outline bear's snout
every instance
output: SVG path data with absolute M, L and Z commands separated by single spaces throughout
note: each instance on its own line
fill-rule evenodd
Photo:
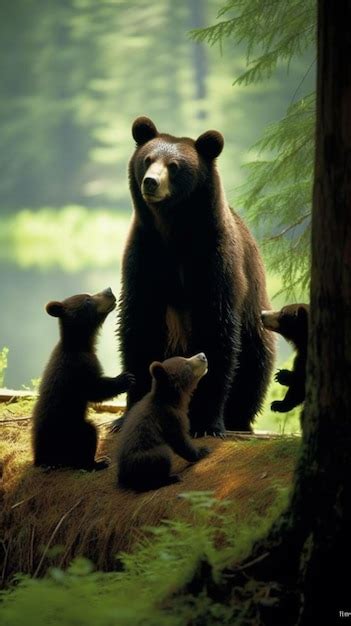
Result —
M 150 194 L 154 194 L 157 189 L 159 185 L 159 181 L 158 177 L 152 176 L 148 176 L 144 178 L 143 183 L 143 189 L 145 193 Z

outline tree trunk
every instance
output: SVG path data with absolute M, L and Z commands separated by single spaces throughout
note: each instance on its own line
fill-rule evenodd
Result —
M 315 623 L 334 624 L 343 616 L 338 612 L 351 610 L 351 592 L 348 578 L 342 571 L 349 566 L 351 554 L 350 522 L 351 518 L 351 83 L 351 30 L 347 25 L 351 25 L 351 0 L 318 0 L 318 54 L 316 151 L 312 227 L 311 311 L 303 451 L 297 473 L 291 512 L 294 525 L 302 524 L 305 540 L 300 562 L 303 596 L 299 624 L 304 625 Z

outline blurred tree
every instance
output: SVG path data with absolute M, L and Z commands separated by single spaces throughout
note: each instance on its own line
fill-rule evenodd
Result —
M 263 239 L 269 268 L 282 276 L 284 289 L 289 292 L 305 290 L 309 280 L 311 207 L 314 142 L 315 100 L 314 93 L 307 94 L 297 102 L 293 102 L 314 62 L 315 23 L 316 19 L 315 0 L 293 0 L 289 3 L 257 0 L 228 0 L 218 14 L 218 18 L 225 18 L 213 26 L 192 32 L 196 40 L 222 44 L 226 38 L 232 38 L 237 43 L 246 44 L 247 69 L 236 78 L 235 85 L 250 85 L 270 79 L 285 64 L 288 68 L 296 58 L 303 57 L 304 62 L 311 54 L 313 59 L 294 93 L 286 114 L 282 120 L 269 126 L 263 136 L 252 148 L 258 156 L 247 165 L 247 179 L 241 190 L 239 204 L 244 208 Z
M 0 133 L 2 138 L 0 206 L 6 208 L 26 206 L 60 205 L 72 202 L 101 203 L 101 196 L 105 195 L 105 203 L 115 203 L 117 198 L 129 208 L 129 197 L 125 172 L 131 147 L 130 128 L 133 117 L 144 112 L 177 129 L 186 127 L 184 103 L 193 101 L 195 118 L 206 94 L 205 87 L 207 75 L 206 46 L 191 42 L 186 34 L 190 26 L 201 26 L 203 17 L 214 0 L 175 3 L 171 0 L 151 3 L 147 0 L 139 0 L 136 12 L 126 1 L 97 2 L 93 0 L 15 0 L 2 6 L 0 26 L 0 69 L 2 76 L 0 111 Z
M 0 26 L 0 65 L 2 77 L 0 112 L 0 129 L 2 140 L 0 197 L 1 205 L 7 207 L 51 203 L 56 204 L 59 198 L 61 204 L 79 198 L 77 181 L 83 161 L 92 144 L 87 126 L 80 118 L 81 101 L 86 97 L 86 87 L 95 71 L 94 58 L 94 43 L 71 32 L 72 0 L 15 0 L 2 6 Z
M 240 71 L 243 53 L 222 57 L 204 43 L 194 42 L 189 36 L 189 28 L 200 28 L 213 20 L 222 0 L 154 0 L 139 0 L 135 5 L 124 0 L 15 0 L 2 4 L 0 26 L 0 70 L 2 75 L 0 109 L 1 157 L 0 212 L 26 207 L 60 206 L 77 202 L 89 206 L 112 206 L 120 210 L 129 210 L 130 202 L 126 169 L 132 146 L 130 128 L 134 117 L 143 113 L 151 116 L 161 130 L 195 137 L 206 129 L 207 124 L 222 131 L 226 140 L 226 148 L 220 164 L 225 183 L 233 188 L 242 178 L 238 170 L 246 148 L 254 139 L 262 123 L 280 115 L 283 102 L 291 89 L 291 82 L 278 80 L 273 87 L 255 86 L 256 99 L 239 84 L 234 91 L 230 84 L 232 75 Z

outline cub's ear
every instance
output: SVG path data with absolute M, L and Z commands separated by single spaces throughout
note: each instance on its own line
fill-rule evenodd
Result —
M 144 144 L 150 140 L 158 136 L 158 132 L 155 125 L 152 120 L 145 116 L 137 117 L 132 126 L 132 135 L 138 146 L 140 146 Z
M 57 301 L 50 301 L 46 306 L 46 310 L 48 314 L 54 317 L 58 317 L 58 318 L 62 316 L 64 308 L 61 302 Z
M 204 157 L 209 160 L 213 160 L 220 155 L 223 149 L 224 143 L 224 139 L 221 133 L 217 131 L 213 130 L 209 130 L 199 136 L 195 143 L 196 150 Z
M 155 361 L 150 366 L 149 370 L 152 377 L 157 381 L 162 381 L 167 379 L 167 374 L 161 362 Z
M 296 313 L 297 317 L 303 320 L 304 319 L 308 318 L 308 311 L 306 307 L 304 306 L 299 306 Z

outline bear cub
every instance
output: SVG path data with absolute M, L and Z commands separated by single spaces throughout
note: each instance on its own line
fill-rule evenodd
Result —
M 162 362 L 153 362 L 150 367 L 150 373 L 152 377 L 152 386 L 150 391 L 128 411 L 121 430 L 118 458 L 118 482 L 121 487 L 141 491 L 159 488 L 180 481 L 179 475 L 171 475 L 171 450 L 189 462 L 194 463 L 208 455 L 209 451 L 207 447 L 195 447 L 189 435 L 189 426 L 188 409 L 191 396 L 195 390 L 199 381 L 207 372 L 208 367 L 206 355 L 201 353 L 190 358 L 173 357 Z
M 281 384 L 288 387 L 288 389 L 284 399 L 280 401 L 274 401 L 271 405 L 271 410 L 278 412 L 286 412 L 291 410 L 303 402 L 305 397 L 306 364 L 307 356 L 308 334 L 309 305 L 300 303 L 285 306 L 279 311 L 263 311 L 261 317 L 264 328 L 280 333 L 287 341 L 292 343 L 296 351 L 296 355 L 294 361 L 292 371 L 284 369 L 278 371 L 275 376 L 275 380 Z
M 62 467 L 90 470 L 104 469 L 110 463 L 106 460 L 95 460 L 98 437 L 95 426 L 86 420 L 88 402 L 98 402 L 115 396 L 128 390 L 135 380 L 130 373 L 124 373 L 114 378 L 102 376 L 102 369 L 95 353 L 95 344 L 98 332 L 108 314 L 116 307 L 116 299 L 110 288 L 94 295 L 82 294 L 69 297 L 61 302 L 55 301 L 47 303 L 46 310 L 49 315 L 59 318 L 60 340 L 54 349 L 44 372 L 39 391 L 39 397 L 34 408 L 32 438 L 35 466 Z

